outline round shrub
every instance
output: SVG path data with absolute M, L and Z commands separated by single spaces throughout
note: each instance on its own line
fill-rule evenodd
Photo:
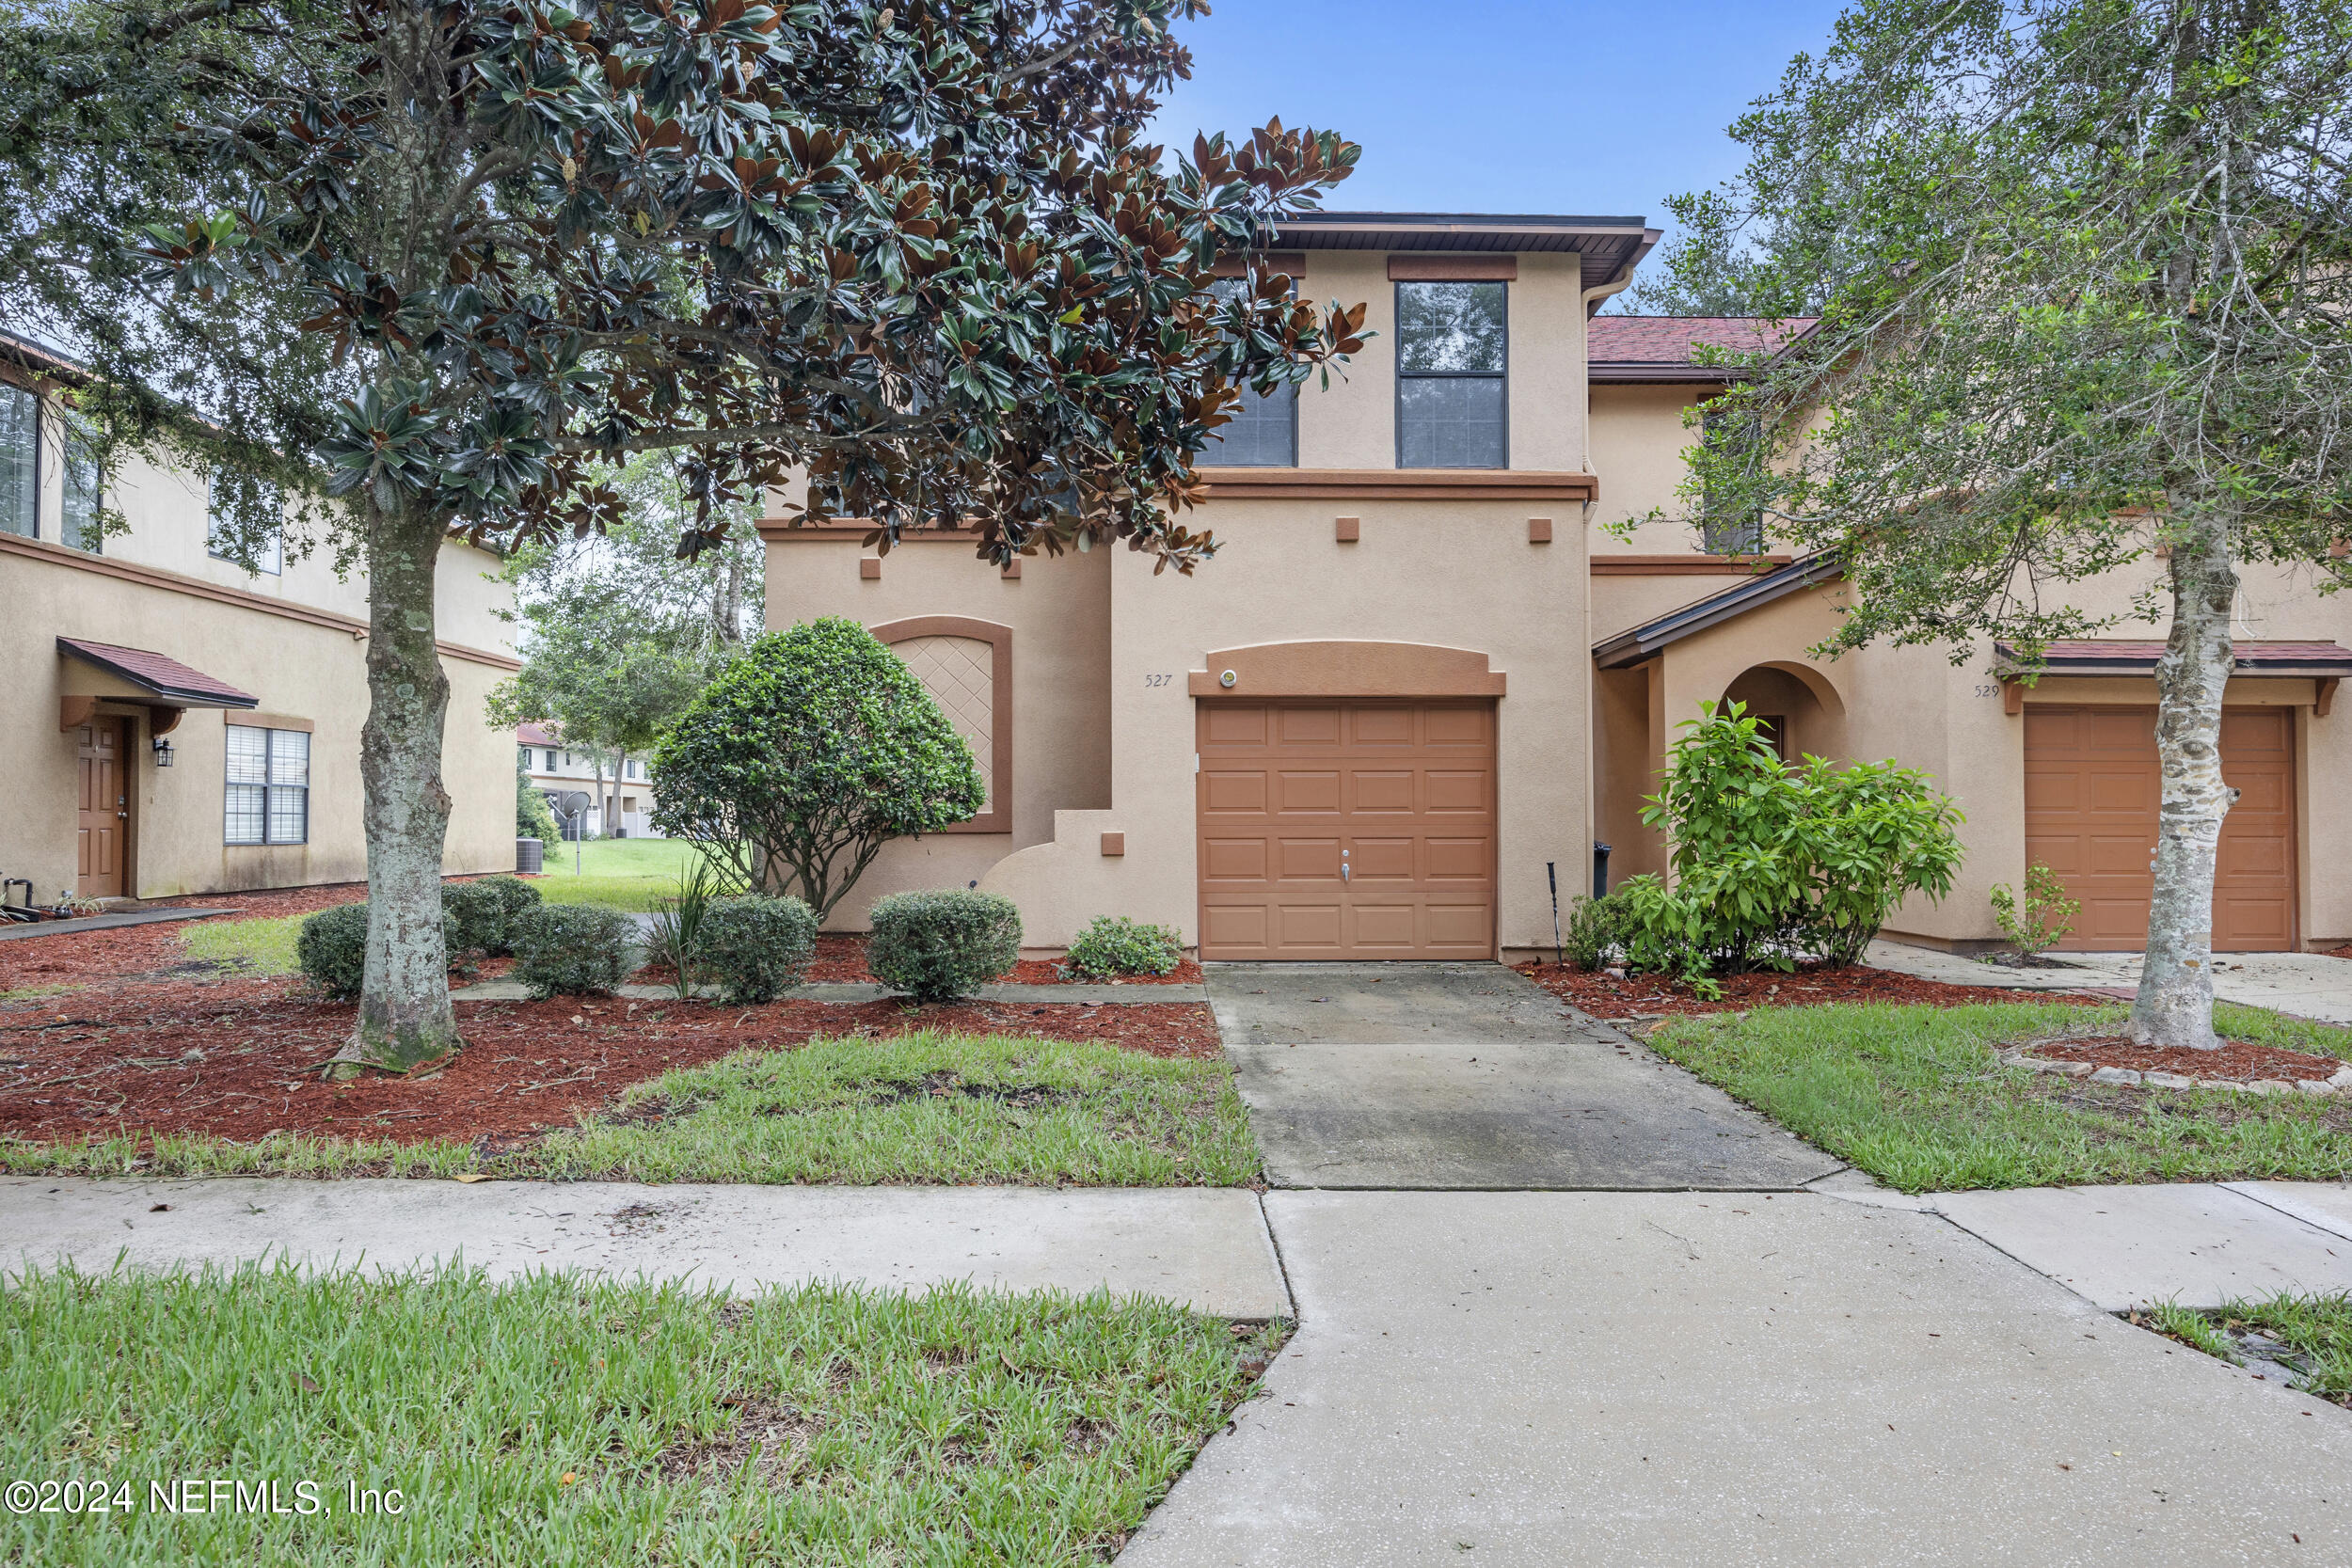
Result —
M 525 913 L 515 925 L 514 948 L 516 962 L 513 976 L 540 997 L 563 994 L 611 994 L 636 965 L 637 927 L 628 914 L 595 905 L 544 904 Z
M 476 950 L 490 956 L 511 956 L 516 925 L 522 914 L 541 904 L 539 890 L 513 876 L 498 876 L 443 885 L 443 907 L 456 927 L 452 951 Z
M 765 1003 L 800 982 L 815 951 L 818 921 L 808 904 L 798 898 L 747 895 L 715 898 L 703 913 L 694 942 L 694 967 L 702 976 L 719 985 L 723 1000 L 731 1005 Z
M 297 965 L 302 973 L 327 996 L 344 1000 L 358 997 L 363 985 L 369 905 L 362 902 L 331 908 L 308 916 L 298 929 L 295 945 Z M 455 923 L 445 911 L 442 927 L 446 952 L 458 952 Z
M 1174 972 L 1182 958 L 1181 934 L 1167 927 L 1137 922 L 1123 916 L 1101 916 L 1090 923 L 1069 946 L 1065 967 L 1069 973 L 1092 981 L 1136 975 L 1164 976 Z
M 1022 928 L 1016 906 L 1000 895 L 963 890 L 897 893 L 877 901 L 871 913 L 872 930 L 867 952 L 867 967 L 881 981 L 920 1002 L 945 1002 L 965 996 L 1012 969 L 1019 959 Z

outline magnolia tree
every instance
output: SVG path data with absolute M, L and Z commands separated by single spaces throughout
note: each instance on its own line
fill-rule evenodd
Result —
M 493 542 L 600 529 L 618 513 L 611 468 L 635 451 L 670 451 L 693 506 L 678 546 L 690 555 L 723 538 L 726 516 L 796 471 L 809 478 L 812 513 L 875 519 L 885 547 L 902 530 L 977 519 L 982 558 L 1120 540 L 1186 570 L 1215 546 L 1176 520 L 1198 492 L 1192 461 L 1246 383 L 1263 392 L 1352 351 L 1362 309 L 1315 311 L 1278 275 L 1213 295 L 1212 268 L 1349 171 L 1359 150 L 1331 135 L 1268 126 L 1239 146 L 1204 136 L 1180 160 L 1138 139 L 1162 90 L 1189 66 L 1169 27 L 1206 11 L 1200 0 L 814 0 L 781 10 L 741 0 L 612 0 L 573 9 L 548 0 L 195 0 L 181 8 L 101 0 L 12 10 L 0 24 L 0 316 L 54 324 L 91 357 L 103 388 L 87 410 L 106 430 L 307 488 L 304 528 L 354 552 L 369 575 L 369 705 L 362 757 L 371 901 L 365 983 L 346 1060 L 405 1068 L 454 1049 L 437 888 L 449 800 L 438 768 L 449 689 L 435 651 L 435 563 L 452 532 Z M 238 510 L 251 531 L 276 521 L 258 496 Z
M 2220 775 L 2218 732 L 2241 562 L 2302 562 L 2330 590 L 2352 575 L 2340 547 L 2352 509 L 2352 4 L 2336 0 L 1867 0 L 1841 17 L 1831 47 L 1792 64 L 1777 90 L 1733 128 L 1751 154 L 1742 177 L 1693 211 L 1707 219 L 1674 262 L 1697 295 L 1708 271 L 1769 312 L 1819 303 L 1820 325 L 1713 403 L 1708 425 L 1741 436 L 1694 447 L 1689 497 L 1766 519 L 1791 545 L 1839 552 L 1852 606 L 1825 653 L 1880 641 L 1954 643 L 1956 662 L 1989 637 L 2007 641 L 2028 679 L 2048 641 L 2117 624 L 2074 607 L 2065 584 L 2121 571 L 2144 583 L 2131 618 L 2169 618 L 2155 680 L 2162 798 L 2148 950 L 2130 1025 L 2137 1037 L 2170 1046 L 2213 1047 L 2210 916 L 2218 833 L 2232 797 Z

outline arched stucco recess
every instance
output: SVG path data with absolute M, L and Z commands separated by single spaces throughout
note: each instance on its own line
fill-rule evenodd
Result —
M 1818 666 L 1805 662 L 1790 660 L 1765 660 L 1756 667 L 1776 670 L 1791 675 L 1803 683 L 1821 705 L 1826 715 L 1839 720 L 1845 716 L 1848 705 L 1836 684 Z

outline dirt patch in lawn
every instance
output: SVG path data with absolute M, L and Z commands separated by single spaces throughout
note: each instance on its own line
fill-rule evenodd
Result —
M 2232 1082 L 2326 1080 L 2348 1064 L 2341 1060 L 2245 1041 L 2228 1040 L 2216 1052 L 2151 1046 L 2119 1035 L 2090 1037 L 2059 1037 L 2024 1042 L 2026 1053 L 2038 1059 L 2079 1062 L 2139 1072 L 2169 1073 L 2188 1078 Z
M 2003 988 L 1958 986 L 1866 966 L 1803 968 L 1791 973 L 1762 973 L 1718 977 L 1723 996 L 1715 1001 L 1703 998 L 1668 975 L 1631 975 L 1623 978 L 1549 963 L 1524 963 L 1517 970 L 1572 1006 L 1599 1018 L 1614 1020 L 1741 1011 L 1761 1006 L 1861 1003 L 1920 1004 L 1949 1006 L 2029 1001 L 2089 1005 L 2107 1004 L 2112 998 L 2067 992 L 2026 991 Z
M 866 939 L 863 935 L 838 934 L 821 936 L 805 979 L 813 983 L 869 983 L 877 981 L 866 962 Z M 1176 969 L 1166 976 L 1131 976 L 1106 982 L 1074 981 L 1063 974 L 1059 959 L 1023 959 L 998 981 L 1005 984 L 1051 985 L 1076 983 L 1104 983 L 1128 985 L 1198 985 L 1204 981 L 1200 964 L 1188 959 L 1180 960 Z
M 895 1001 L 844 1006 L 794 1000 L 741 1008 L 699 1002 L 559 998 L 539 1002 L 458 1004 L 467 1047 L 442 1070 L 411 1080 L 373 1074 L 347 1083 L 323 1083 L 317 1072 L 353 1029 L 353 1006 L 309 997 L 296 983 L 280 978 L 87 991 L 0 1008 L 0 1136 L 51 1142 L 122 1132 L 187 1132 L 249 1141 L 273 1132 L 411 1141 L 520 1138 L 601 1109 L 630 1084 L 750 1048 L 790 1049 L 820 1036 L 878 1038 L 926 1030 L 1100 1041 L 1158 1056 L 1214 1058 L 1221 1049 L 1211 1010 L 1201 1004 L 914 1006 Z

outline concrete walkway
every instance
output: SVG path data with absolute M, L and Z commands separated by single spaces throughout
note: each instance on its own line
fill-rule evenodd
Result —
M 1256 1195 L 1245 1190 L 791 1186 L 218 1179 L 170 1181 L 0 1178 L 0 1268 L 71 1262 L 102 1273 L 118 1260 L 153 1269 L 285 1257 L 308 1267 L 360 1264 L 386 1271 L 461 1259 L 505 1277 L 547 1268 L 694 1281 L 738 1291 L 824 1281 L 914 1289 L 961 1279 L 987 1288 L 1142 1293 L 1187 1303 L 1216 1315 L 1263 1320 L 1293 1310 Z
M 2217 955 L 2215 988 L 2217 998 L 2326 1022 L 2352 1025 L 2352 961 L 2317 953 L 2246 953 Z M 1864 961 L 1872 966 L 1952 984 L 1998 987 L 2026 990 L 2137 990 L 2142 956 L 2137 953 L 2064 953 L 2051 956 L 2066 969 L 2012 969 L 1931 949 L 1881 940 L 1871 942 Z
M 234 911 L 224 909 L 173 909 L 115 912 L 52 922 L 0 924 L 0 942 L 43 937 L 59 936 L 178 921 L 197 921 Z
M 1303 1323 L 1228 1435 L 1215 1437 L 1120 1559 L 1121 1568 L 1424 1568 L 1436 1562 L 1633 1568 L 1687 1563 L 1825 1565 L 1955 1564 L 2086 1565 L 2332 1564 L 2352 1560 L 2352 1415 L 2129 1326 L 1933 1216 L 1814 1195 L 1276 1193 L 1265 1198 Z
M 1078 984 L 1043 985 L 1013 984 L 980 986 L 972 1000 L 1001 1005 L 1114 1006 L 1205 1003 L 1210 999 L 1205 987 L 1186 984 L 1145 985 Z M 842 1004 L 859 1004 L 906 998 L 880 983 L 811 983 L 783 991 L 781 999 Z M 517 981 L 495 980 L 452 990 L 453 1002 L 522 1001 L 531 998 L 531 990 Z M 624 984 L 616 993 L 631 1000 L 675 1001 L 677 991 L 671 986 Z M 701 988 L 697 993 L 707 999 L 717 996 L 716 988 Z
M 1404 964 L 1208 966 L 1208 989 L 1274 1186 L 1342 1189 L 1789 1190 L 1842 1166 L 1618 1032 L 1565 1006 L 1525 977 L 1499 965 Z

